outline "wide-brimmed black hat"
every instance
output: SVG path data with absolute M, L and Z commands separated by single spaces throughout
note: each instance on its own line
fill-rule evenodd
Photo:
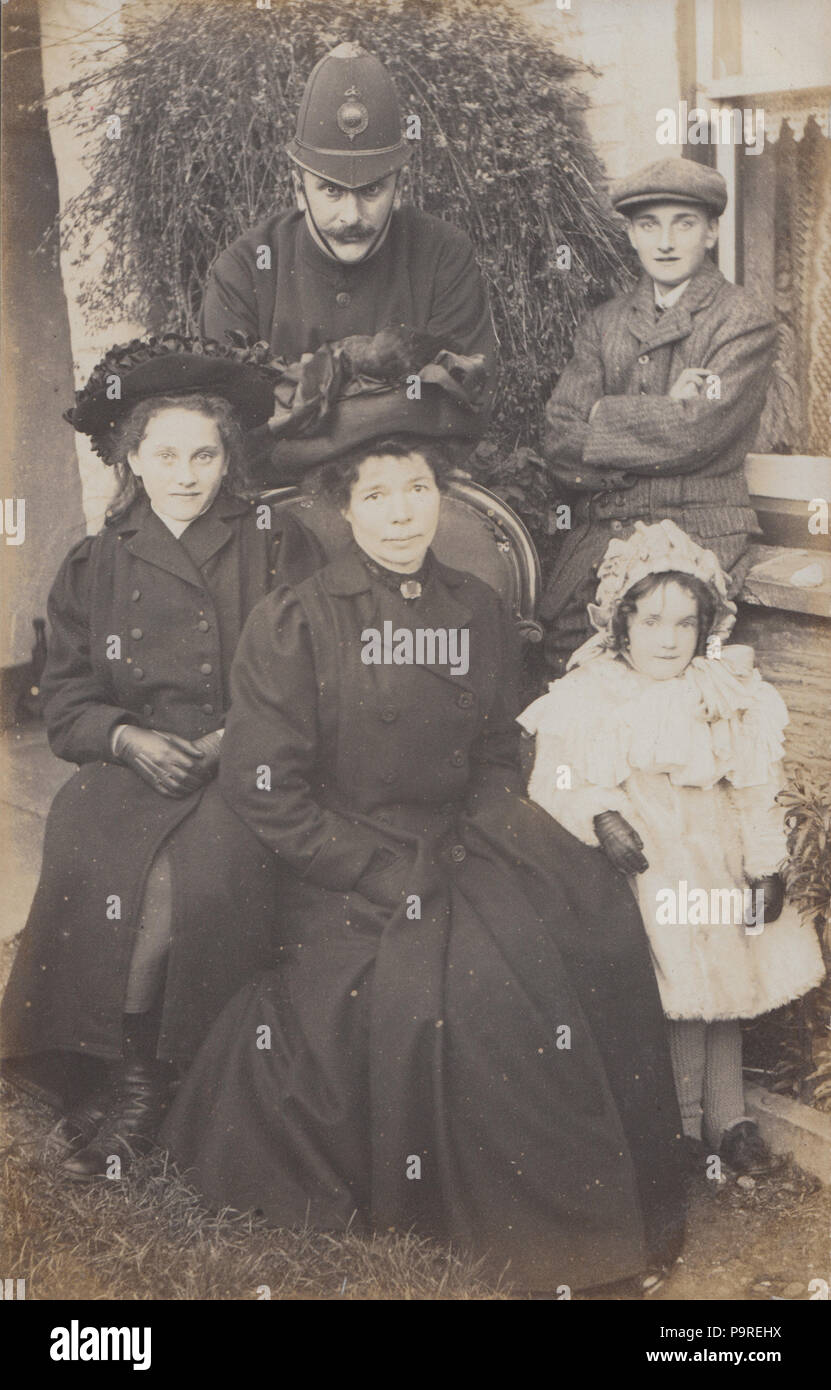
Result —
M 271 480 L 294 480 L 312 467 L 331 461 L 353 448 L 395 434 L 474 444 L 481 437 L 487 420 L 483 408 L 488 376 L 483 355 L 465 356 L 443 347 L 440 340 L 429 333 L 400 325 L 371 336 L 357 335 L 326 344 L 282 371 L 275 390 L 275 409 L 266 427 L 253 432 L 256 437 L 271 436 Z
M 248 431 L 265 423 L 274 412 L 274 388 L 280 372 L 272 365 L 266 365 L 267 347 L 261 343 L 252 348 L 226 347 L 213 340 L 170 334 L 114 346 L 94 369 L 84 388 L 76 393 L 76 405 L 64 413 L 64 418 L 77 430 L 90 436 L 94 448 L 107 465 L 115 461 L 113 452 L 117 427 L 136 404 L 154 396 L 203 394 L 223 397 L 233 406 L 242 428 Z

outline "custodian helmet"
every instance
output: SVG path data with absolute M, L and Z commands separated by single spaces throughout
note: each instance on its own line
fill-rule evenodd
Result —
M 342 43 L 325 55 L 314 67 L 307 82 L 299 109 L 296 133 L 286 148 L 289 156 L 301 168 L 350 189 L 356 189 L 386 176 L 401 167 L 408 159 L 408 146 L 401 134 L 400 110 L 394 85 L 382 63 L 355 43 Z

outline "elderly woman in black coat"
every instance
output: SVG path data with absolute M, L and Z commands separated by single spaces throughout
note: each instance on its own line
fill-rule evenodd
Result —
M 365 443 L 334 463 L 324 483 L 351 526 L 353 541 L 345 552 L 301 584 L 279 587 L 256 607 L 241 638 L 232 673 L 233 700 L 221 756 L 220 783 L 228 802 L 286 866 L 281 898 L 285 926 L 279 966 L 239 992 L 218 1018 L 174 1102 L 161 1137 L 214 1205 L 261 1210 L 275 1225 L 417 1231 L 468 1246 L 524 1289 L 580 1288 L 638 1276 L 677 1249 L 682 1219 L 677 1156 L 679 1125 L 655 976 L 634 898 L 600 853 L 577 842 L 524 798 L 518 767 L 514 630 L 497 594 L 481 580 L 440 563 L 429 548 L 438 523 L 444 463 L 436 441 L 400 436 Z M 442 416 L 434 395 L 424 390 L 423 427 Z M 414 418 L 401 390 L 401 418 Z M 335 425 L 329 453 L 345 431 Z
M 113 349 L 95 371 L 68 417 L 118 472 L 121 488 L 100 534 L 80 540 L 62 564 L 49 598 L 50 644 L 42 685 L 50 748 L 81 768 L 58 792 L 47 820 L 42 875 L 2 1005 L 2 1039 L 7 1075 L 72 1097 L 83 1080 L 81 1058 L 107 1063 L 103 1085 L 70 1109 L 53 1136 L 67 1153 L 63 1171 L 77 1180 L 113 1172 L 112 1161 L 150 1143 L 164 1111 L 172 1062 L 187 1063 L 219 1008 L 241 983 L 270 959 L 270 930 L 277 910 L 272 858 L 222 800 L 216 782 L 232 657 L 248 611 L 273 587 L 278 560 L 311 569 L 316 556 L 303 550 L 302 527 L 273 528 L 270 508 L 255 508 L 239 496 L 242 426 L 259 426 L 273 409 L 274 374 L 235 349 L 175 337 Z

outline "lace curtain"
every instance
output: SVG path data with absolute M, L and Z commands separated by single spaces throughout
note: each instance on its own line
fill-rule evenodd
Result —
M 751 174 L 753 186 L 744 205 L 744 240 L 749 259 L 759 265 L 763 255 L 752 247 L 755 215 L 764 223 L 766 207 L 773 238 L 772 261 L 775 305 L 778 322 L 778 350 L 776 366 L 756 446 L 761 452 L 831 455 L 831 427 L 829 405 L 831 401 L 831 143 L 815 117 L 793 124 L 805 132 L 797 139 L 786 112 L 778 122 L 778 139 L 773 143 L 768 135 L 763 153 L 753 157 L 760 167 Z

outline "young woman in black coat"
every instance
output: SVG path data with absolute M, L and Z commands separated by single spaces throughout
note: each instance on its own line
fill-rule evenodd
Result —
M 50 639 L 42 686 L 50 748 L 81 769 L 59 790 L 48 816 L 41 878 L 2 1005 L 2 1040 L 6 1074 L 81 1099 L 54 1131 L 68 1177 L 83 1179 L 113 1173 L 112 1159 L 149 1145 L 161 1121 L 174 1062 L 186 1064 L 221 1006 L 240 984 L 271 959 L 271 933 L 277 907 L 272 857 L 221 799 L 215 779 L 227 707 L 230 663 L 247 614 L 275 583 L 275 572 L 303 574 L 318 556 L 295 522 L 275 530 L 271 511 L 240 498 L 242 425 L 259 426 L 272 411 L 274 375 L 235 350 L 173 337 L 111 350 L 67 416 L 115 469 L 121 487 L 101 531 L 78 542 L 62 564 L 49 598 Z M 85 1095 L 82 1082 L 101 1072 L 104 1084 Z
M 352 529 L 352 546 L 304 583 L 278 588 L 257 606 L 241 639 L 232 673 L 233 700 L 221 756 L 220 783 L 230 804 L 284 864 L 281 964 L 238 992 L 213 1026 L 167 1117 L 162 1138 L 213 1205 L 262 1210 L 275 1225 L 422 1232 L 469 1247 L 523 1289 L 582 1288 L 640 1275 L 676 1250 L 683 1218 L 678 1159 L 680 1130 L 661 1010 L 645 936 L 631 891 L 600 854 L 570 837 L 525 798 L 518 767 L 513 626 L 497 594 L 481 580 L 440 563 L 429 549 L 438 521 L 443 459 L 436 443 L 410 437 L 369 442 L 335 464 L 328 484 Z

